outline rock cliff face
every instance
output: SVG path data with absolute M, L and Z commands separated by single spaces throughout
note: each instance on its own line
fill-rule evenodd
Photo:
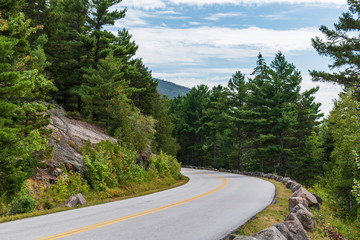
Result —
M 74 169 L 81 172 L 85 172 L 85 168 L 82 156 L 79 150 L 85 145 L 86 141 L 90 141 L 93 145 L 103 140 L 117 141 L 109 136 L 104 129 L 82 121 L 69 118 L 65 116 L 65 111 L 60 107 L 56 107 L 50 111 L 52 112 L 51 123 L 48 127 L 54 130 L 52 136 L 49 140 L 49 144 L 54 146 L 53 157 L 52 161 L 48 162 L 49 168 L 54 168 L 55 169 L 61 165 L 61 163 L 67 164 L 71 164 Z M 53 176 L 52 172 L 49 173 Z

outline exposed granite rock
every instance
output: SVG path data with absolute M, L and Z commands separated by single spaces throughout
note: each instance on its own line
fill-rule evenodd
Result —
M 284 177 L 282 181 L 283 184 L 286 185 L 287 185 L 288 181 L 292 180 L 288 177 Z
M 268 228 L 261 231 L 257 233 L 251 236 L 257 239 L 272 240 L 287 240 L 283 234 L 275 227 L 274 226 L 269 228 Z
M 81 193 L 78 194 L 70 197 L 63 203 L 58 207 L 68 207 L 73 208 L 78 206 L 76 205 L 87 205 L 87 202 Z
M 231 236 L 230 234 L 229 240 L 257 240 L 256 238 L 249 236 L 238 235 L 232 234 Z
M 310 238 L 308 237 L 306 232 L 301 223 L 297 217 L 295 213 L 290 213 L 286 218 L 284 223 L 288 229 L 292 234 L 292 239 L 295 240 L 310 240 Z
M 280 224 L 275 224 L 274 227 L 276 227 L 282 234 L 286 239 L 291 240 L 293 239 L 293 232 L 292 234 L 284 223 L 278 223 Z
M 288 199 L 289 205 L 289 209 L 290 211 L 296 206 L 299 204 L 303 205 L 304 207 L 308 209 L 308 204 L 307 200 L 301 197 L 291 197 Z
M 300 209 L 295 213 L 297 217 L 301 223 L 304 229 L 309 232 L 313 232 L 315 228 L 315 225 L 313 221 L 313 214 L 311 213 L 307 210 Z
M 48 127 L 54 130 L 51 138 L 49 140 L 49 145 L 54 145 L 53 157 L 52 161 L 54 165 L 60 165 L 58 163 L 70 164 L 73 169 L 84 173 L 85 168 L 81 153 L 78 151 L 83 147 L 88 140 L 91 144 L 95 144 L 103 140 L 115 141 L 116 140 L 106 134 L 105 130 L 101 128 L 83 121 L 68 118 L 65 116 L 65 112 L 62 108 L 57 106 L 57 107 L 51 110 L 52 115 L 50 120 L 51 122 Z
M 318 204 L 318 202 L 315 196 L 305 189 L 305 188 L 302 187 L 292 194 L 291 198 L 296 197 L 300 197 L 306 199 L 308 203 L 308 206 L 311 207 Z
M 303 204 L 299 204 L 297 205 L 291 209 L 292 214 L 293 213 L 297 213 L 296 212 L 301 209 L 309 212 L 309 213 L 311 212 L 307 209 L 309 208 L 306 208 Z

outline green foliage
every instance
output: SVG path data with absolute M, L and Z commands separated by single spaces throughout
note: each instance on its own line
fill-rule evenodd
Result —
M 33 197 L 29 194 L 29 191 L 27 187 L 23 187 L 21 191 L 16 194 L 10 204 L 9 211 L 9 215 L 25 213 L 34 211 L 36 209 L 37 203 Z
M 177 180 L 181 178 L 180 169 L 180 165 L 175 158 L 167 155 L 162 152 L 149 160 L 149 170 L 147 170 L 142 166 L 137 163 L 138 154 L 134 151 L 109 141 L 103 141 L 93 146 L 95 147 L 87 146 L 84 150 L 84 161 L 88 171 L 85 177 L 91 188 L 95 191 L 105 191 L 106 189 L 110 189 L 122 187 L 135 183 L 141 183 L 149 181 L 160 176 Z
M 325 189 L 330 193 L 340 212 L 343 216 L 347 215 L 349 218 L 353 218 L 357 217 L 357 212 L 359 208 L 359 204 L 352 194 L 354 183 L 354 179 L 359 179 L 360 177 L 359 172 L 357 168 L 356 157 L 354 154 L 360 151 L 360 122 L 357 116 L 359 116 L 359 104 L 353 90 L 349 90 L 348 92 L 342 93 L 340 99 L 335 103 L 335 107 L 331 113 L 329 119 L 332 125 L 331 129 L 333 138 L 336 146 L 331 154 L 331 162 L 326 167 L 327 171 L 325 177 Z
M 27 178 L 31 177 L 38 163 L 39 159 L 46 150 L 47 138 L 51 131 L 44 128 L 49 122 L 50 115 L 45 113 L 51 106 L 44 104 L 43 100 L 48 100 L 47 96 L 48 92 L 54 89 L 52 82 L 45 77 L 41 72 L 41 65 L 38 59 L 40 48 L 37 48 L 35 52 L 31 49 L 28 38 L 36 29 L 30 27 L 29 22 L 21 11 L 13 14 L 8 14 L 8 18 L 2 22 L 0 34 L 0 132 L 0 195 L 5 194 L 12 195 L 19 191 Z
M 110 100 L 116 95 L 116 90 L 120 85 L 123 89 L 127 89 L 129 83 L 121 77 L 123 77 L 122 68 L 122 60 L 115 58 L 111 52 L 105 59 L 99 60 L 99 64 L 97 65 L 97 69 L 89 68 L 84 76 L 84 82 L 77 91 L 81 98 L 85 106 L 83 110 L 83 115 L 89 119 L 94 120 L 92 121 L 103 122 L 106 126 L 110 121 L 110 115 L 108 111 L 108 108 L 110 104 Z
M 333 63 L 328 66 L 332 69 L 339 69 L 339 72 L 329 73 L 322 71 L 310 71 L 314 81 L 326 81 L 340 84 L 347 88 L 354 87 L 358 89 L 360 85 L 358 73 L 359 73 L 359 67 L 358 63 L 360 59 L 360 55 L 358 51 L 360 24 L 359 13 L 360 15 L 360 3 L 356 0 L 348 0 L 349 10 L 340 17 L 338 23 L 334 24 L 334 31 L 325 26 L 320 26 L 320 31 L 326 36 L 326 41 L 319 37 L 312 39 L 312 45 L 320 55 L 331 57 Z
M 164 154 L 161 150 L 160 154 L 153 156 L 150 161 L 150 167 L 154 166 L 156 171 L 160 174 L 160 176 L 166 177 L 170 177 L 169 176 L 175 180 L 179 180 L 183 178 L 180 172 L 181 168 L 181 166 L 177 161 L 175 157 Z
M 197 165 L 204 165 L 254 171 L 277 172 L 282 175 L 292 176 L 306 184 L 314 183 L 311 179 L 321 171 L 322 163 L 322 150 L 317 148 L 322 144 L 317 136 L 318 119 L 322 116 L 319 112 L 320 103 L 314 103 L 314 95 L 319 88 L 311 89 L 300 94 L 301 75 L 294 65 L 287 62 L 284 56 L 280 51 L 268 67 L 259 53 L 256 69 L 255 67 L 252 78 L 245 80 L 245 76 L 240 72 L 236 72 L 229 81 L 228 88 L 217 86 L 210 90 L 204 86 L 195 87 L 185 96 L 172 99 L 171 111 L 175 122 L 174 135 L 178 138 L 181 148 L 177 157 L 186 164 Z
M 359 205 L 360 205 L 360 178 L 356 179 L 354 179 L 354 184 L 353 188 L 352 193 L 356 200 Z M 360 158 L 356 152 L 353 152 L 355 159 L 358 170 L 360 170 Z
M 174 134 L 177 139 L 181 147 L 178 153 L 178 159 L 185 164 L 196 165 L 202 166 L 205 163 L 206 149 L 204 149 L 204 145 L 209 132 L 206 124 L 207 120 L 204 111 L 207 107 L 209 103 L 209 89 L 204 84 L 190 90 L 190 92 L 183 97 L 177 97 L 172 100 L 170 110 L 173 115 L 175 127 L 174 130 Z

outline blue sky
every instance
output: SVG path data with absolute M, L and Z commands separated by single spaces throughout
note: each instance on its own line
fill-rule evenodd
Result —
M 113 31 L 126 27 L 132 35 L 139 47 L 137 57 L 141 57 L 148 68 L 152 71 L 153 77 L 173 82 L 190 88 L 200 84 L 205 84 L 211 87 L 220 84 L 225 86 L 232 75 L 239 70 L 249 76 L 255 66 L 258 53 L 262 53 L 268 64 L 272 61 L 277 51 L 282 51 L 289 62 L 293 63 L 302 73 L 303 77 L 302 90 L 319 85 L 320 89 L 316 96 L 316 100 L 322 103 L 322 110 L 326 115 L 333 106 L 332 101 L 340 91 L 340 87 L 331 84 L 313 83 L 308 73 L 308 69 L 326 70 L 330 59 L 318 55 L 311 45 L 311 37 L 322 36 L 318 29 L 322 24 L 331 27 L 337 22 L 340 15 L 347 10 L 346 0 L 124 0 L 116 8 L 128 8 L 126 17 L 116 22 L 115 26 L 108 28 Z

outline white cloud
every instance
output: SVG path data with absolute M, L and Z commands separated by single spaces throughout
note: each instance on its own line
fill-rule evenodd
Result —
M 223 18 L 226 18 L 239 16 L 243 16 L 243 14 L 241 13 L 217 13 L 215 14 L 214 14 L 208 17 L 205 17 L 204 19 L 213 21 L 217 21 Z
M 171 3 L 178 4 L 194 5 L 201 6 L 215 4 L 223 4 L 244 5 L 257 5 L 272 4 L 276 3 L 285 4 L 316 4 L 332 6 L 336 5 L 341 6 L 346 5 L 346 0 L 169 0 Z
M 150 10 L 157 9 L 162 9 L 166 7 L 166 1 L 162 0 L 124 0 L 117 6 L 133 8 Z
M 262 52 L 264 56 L 272 56 L 279 50 L 289 55 L 295 51 L 304 51 L 312 49 L 310 39 L 320 34 L 317 28 L 304 28 L 292 30 L 275 30 L 253 27 L 239 29 L 216 27 L 203 27 L 182 29 L 166 28 L 156 28 L 138 28 L 130 29 L 134 39 L 140 47 L 138 54 L 149 64 L 170 64 L 170 63 L 187 65 L 202 64 L 208 59 L 225 59 L 231 61 L 238 61 L 245 58 L 257 56 L 258 52 Z
M 151 16 L 147 13 L 140 10 L 134 9 L 129 9 L 126 14 L 126 17 L 119 20 L 115 21 L 115 27 L 123 28 L 142 27 L 143 27 L 149 24 L 148 23 L 144 18 L 149 17 Z
M 166 9 L 170 5 L 180 5 L 201 6 L 217 4 L 220 5 L 228 4 L 237 5 L 254 5 L 277 4 L 300 4 L 330 6 L 332 7 L 337 6 L 343 6 L 347 5 L 347 0 L 123 0 L 118 6 L 133 8 L 149 10 L 160 9 Z
M 315 94 L 315 100 L 316 102 L 320 102 L 322 103 L 321 107 L 321 111 L 324 113 L 324 117 L 326 117 L 333 107 L 333 101 L 338 98 L 338 94 L 341 92 L 342 88 L 341 86 L 332 84 L 332 83 L 317 82 L 313 82 L 310 75 L 303 75 L 302 89 L 301 90 L 303 91 L 308 90 L 314 87 L 318 86 L 320 87 L 319 91 Z

